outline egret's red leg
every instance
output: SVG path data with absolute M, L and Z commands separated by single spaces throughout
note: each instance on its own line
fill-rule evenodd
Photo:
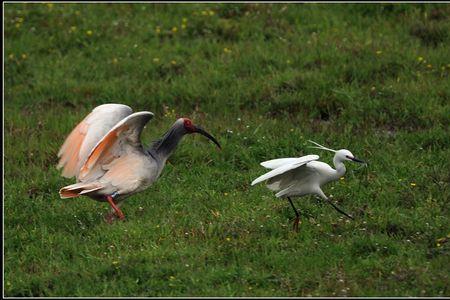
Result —
M 114 202 L 113 197 L 109 195 L 106 196 L 107 200 L 111 206 L 115 211 L 118 217 L 122 220 L 126 219 L 123 213 L 120 209 Z

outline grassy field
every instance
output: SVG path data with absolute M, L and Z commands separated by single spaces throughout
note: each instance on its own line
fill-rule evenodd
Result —
M 450 103 L 450 6 L 446 4 L 343 5 L 331 4 L 74 4 L 9 4 L 4 5 L 4 296 L 450 296 L 450 223 L 449 219 L 450 143 L 449 131 Z M 201 136 L 186 136 L 154 186 L 128 199 L 122 207 L 127 221 L 108 225 L 102 219 L 109 205 L 84 198 L 61 200 L 57 190 L 75 181 L 61 177 L 56 169 L 57 151 L 72 128 L 97 105 L 113 102 L 127 104 L 136 110 L 149 110 L 156 114 L 142 134 L 145 145 L 162 135 L 178 116 L 189 117 L 212 133 L 222 143 L 222 152 Z M 296 198 L 296 207 L 312 216 L 303 216 L 299 234 L 291 230 L 293 214 L 288 202 L 277 198 L 262 185 L 251 187 L 250 182 L 265 171 L 258 163 L 271 158 L 319 154 L 322 160 L 331 163 L 333 154 L 306 147 L 308 138 L 332 148 L 346 148 L 369 163 L 368 169 L 348 163 L 346 177 L 324 188 L 343 209 L 356 216 L 355 221 L 347 221 L 331 207 L 311 197 Z

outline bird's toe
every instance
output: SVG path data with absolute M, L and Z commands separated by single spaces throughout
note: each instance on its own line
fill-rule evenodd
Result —
M 105 215 L 104 220 L 106 223 L 111 224 L 112 224 L 115 218 L 116 218 L 114 214 L 113 213 L 109 213 Z

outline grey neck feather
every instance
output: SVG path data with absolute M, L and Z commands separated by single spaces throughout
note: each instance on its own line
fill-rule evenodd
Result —
M 183 125 L 179 122 L 175 122 L 169 130 L 165 133 L 163 137 L 155 141 L 150 148 L 150 152 L 157 154 L 159 158 L 165 161 L 173 152 L 176 148 L 178 144 L 181 140 L 183 136 L 187 133 Z

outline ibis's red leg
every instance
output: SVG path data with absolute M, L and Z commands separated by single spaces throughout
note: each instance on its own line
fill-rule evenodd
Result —
M 287 197 L 287 198 L 289 201 L 296 215 L 296 217 L 293 224 L 293 230 L 297 232 L 298 232 L 298 228 L 300 220 L 300 215 L 294 205 L 290 198 L 291 197 Z
M 115 203 L 112 196 L 110 195 L 108 195 L 106 196 L 107 200 L 111 206 L 115 211 L 118 217 L 122 220 L 126 219 L 123 213 L 120 209 Z

